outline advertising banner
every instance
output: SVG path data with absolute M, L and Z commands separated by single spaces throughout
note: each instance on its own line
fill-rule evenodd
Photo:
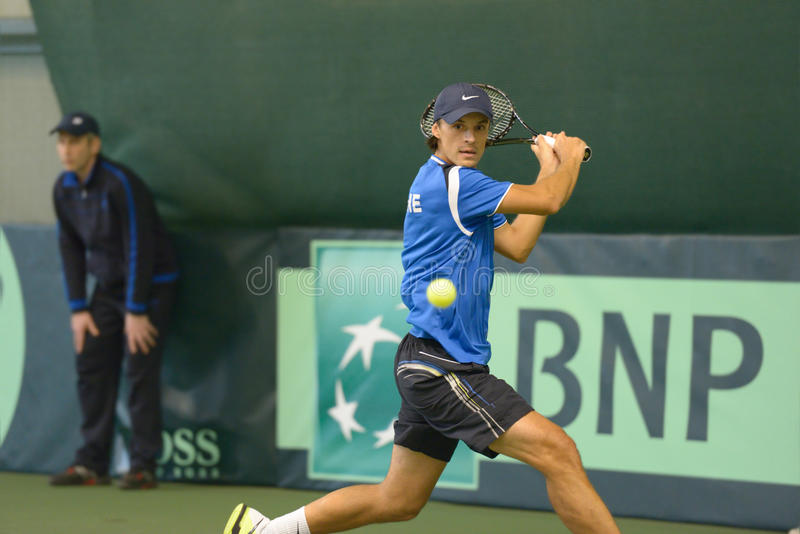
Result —
M 0 230 L 0 393 L 0 447 L 8 432 L 17 403 L 22 382 L 25 352 L 25 318 L 23 297 L 17 269 L 13 254 L 1 227 Z
M 618 496 L 642 485 L 696 493 L 698 481 L 714 480 L 711 488 L 695 496 L 699 509 L 752 508 L 754 495 L 800 496 L 800 362 L 797 351 L 800 346 L 800 282 L 559 275 L 524 266 L 515 272 L 498 267 L 494 282 L 489 332 L 493 356 L 489 363 L 492 372 L 512 384 L 541 413 L 564 427 L 576 442 L 590 476 Z M 403 272 L 400 263 L 400 241 L 313 241 L 310 268 L 279 271 L 278 448 L 307 451 L 307 480 L 381 481 L 389 464 L 393 420 L 400 405 L 393 378 L 393 358 L 398 343 L 408 330 L 399 290 Z M 492 493 L 544 493 L 524 486 L 528 476 L 515 476 L 526 467 L 506 458 L 488 460 L 461 445 L 442 477 L 437 495 L 450 500 L 481 502 L 487 489 L 481 475 L 508 465 L 514 475 Z M 637 507 L 638 515 L 671 516 L 670 504 L 651 502 Z M 316 387 L 314 401 L 298 405 L 295 400 L 301 381 L 308 392 L 309 376 Z M 516 504 L 536 508 L 548 505 L 543 495 Z M 280 407 L 293 406 L 291 415 Z
M 517 265 L 498 257 L 489 316 L 490 370 L 514 386 L 538 411 L 564 427 L 579 447 L 588 476 L 616 515 L 786 530 L 800 524 L 800 353 L 800 270 L 796 262 L 800 239 L 557 235 L 543 236 L 528 264 Z M 158 472 L 160 479 L 213 483 L 276 484 L 286 487 L 328 489 L 353 482 L 380 482 L 388 468 L 399 401 L 392 374 L 396 345 L 409 329 L 400 296 L 401 245 L 396 232 L 286 229 L 273 233 L 234 231 L 185 232 L 174 235 L 181 261 L 178 297 L 164 353 L 162 391 L 164 422 Z M 0 233 L 0 469 L 51 474 L 69 465 L 80 442 L 75 362 L 53 228 L 3 227 Z M 437 500 L 546 510 L 550 507 L 543 477 L 527 466 L 502 458 L 487 460 L 460 444 L 432 496 Z M 129 429 L 124 380 L 118 405 L 112 474 L 127 470 Z

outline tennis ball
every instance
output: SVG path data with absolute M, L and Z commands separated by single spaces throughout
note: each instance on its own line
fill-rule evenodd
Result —
M 438 278 L 431 281 L 426 292 L 427 298 L 432 305 L 439 308 L 445 308 L 451 305 L 454 301 L 456 297 L 456 290 L 454 284 L 449 279 L 443 278 Z

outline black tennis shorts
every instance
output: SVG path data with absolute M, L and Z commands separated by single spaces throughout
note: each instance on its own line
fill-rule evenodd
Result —
M 459 440 L 464 441 L 471 449 L 490 458 L 495 458 L 498 454 L 489 448 L 490 444 L 510 428 L 513 424 L 532 410 L 528 402 L 504 381 L 490 374 L 488 366 L 472 363 L 461 363 L 452 358 L 437 341 L 407 334 L 399 345 L 395 361 L 395 378 L 402 402 L 395 426 L 394 443 L 446 462 L 450 460 Z

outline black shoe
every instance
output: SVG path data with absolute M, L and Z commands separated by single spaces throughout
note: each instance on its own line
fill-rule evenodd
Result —
M 132 469 L 121 478 L 118 485 L 122 489 L 151 489 L 157 487 L 158 484 L 154 472 L 144 469 Z
M 52 476 L 50 480 L 50 485 L 57 486 L 83 486 L 106 485 L 110 485 L 110 477 L 107 475 L 100 476 L 94 471 L 84 466 L 76 464 L 68 468 L 63 472 Z

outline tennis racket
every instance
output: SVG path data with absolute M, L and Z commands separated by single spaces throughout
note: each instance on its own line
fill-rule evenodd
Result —
M 494 117 L 491 123 L 487 142 L 487 146 L 495 146 L 535 142 L 534 138 L 541 134 L 532 128 L 520 117 L 508 96 L 502 91 L 488 84 L 477 83 L 473 85 L 484 90 L 489 97 Z M 432 136 L 434 109 L 436 99 L 434 98 L 427 106 L 420 119 L 420 128 L 426 139 Z M 533 138 L 505 138 L 516 120 L 531 133 Z M 591 148 L 587 146 L 582 161 L 587 162 L 591 157 Z M 555 138 L 544 134 L 545 141 L 552 147 L 555 142 Z

